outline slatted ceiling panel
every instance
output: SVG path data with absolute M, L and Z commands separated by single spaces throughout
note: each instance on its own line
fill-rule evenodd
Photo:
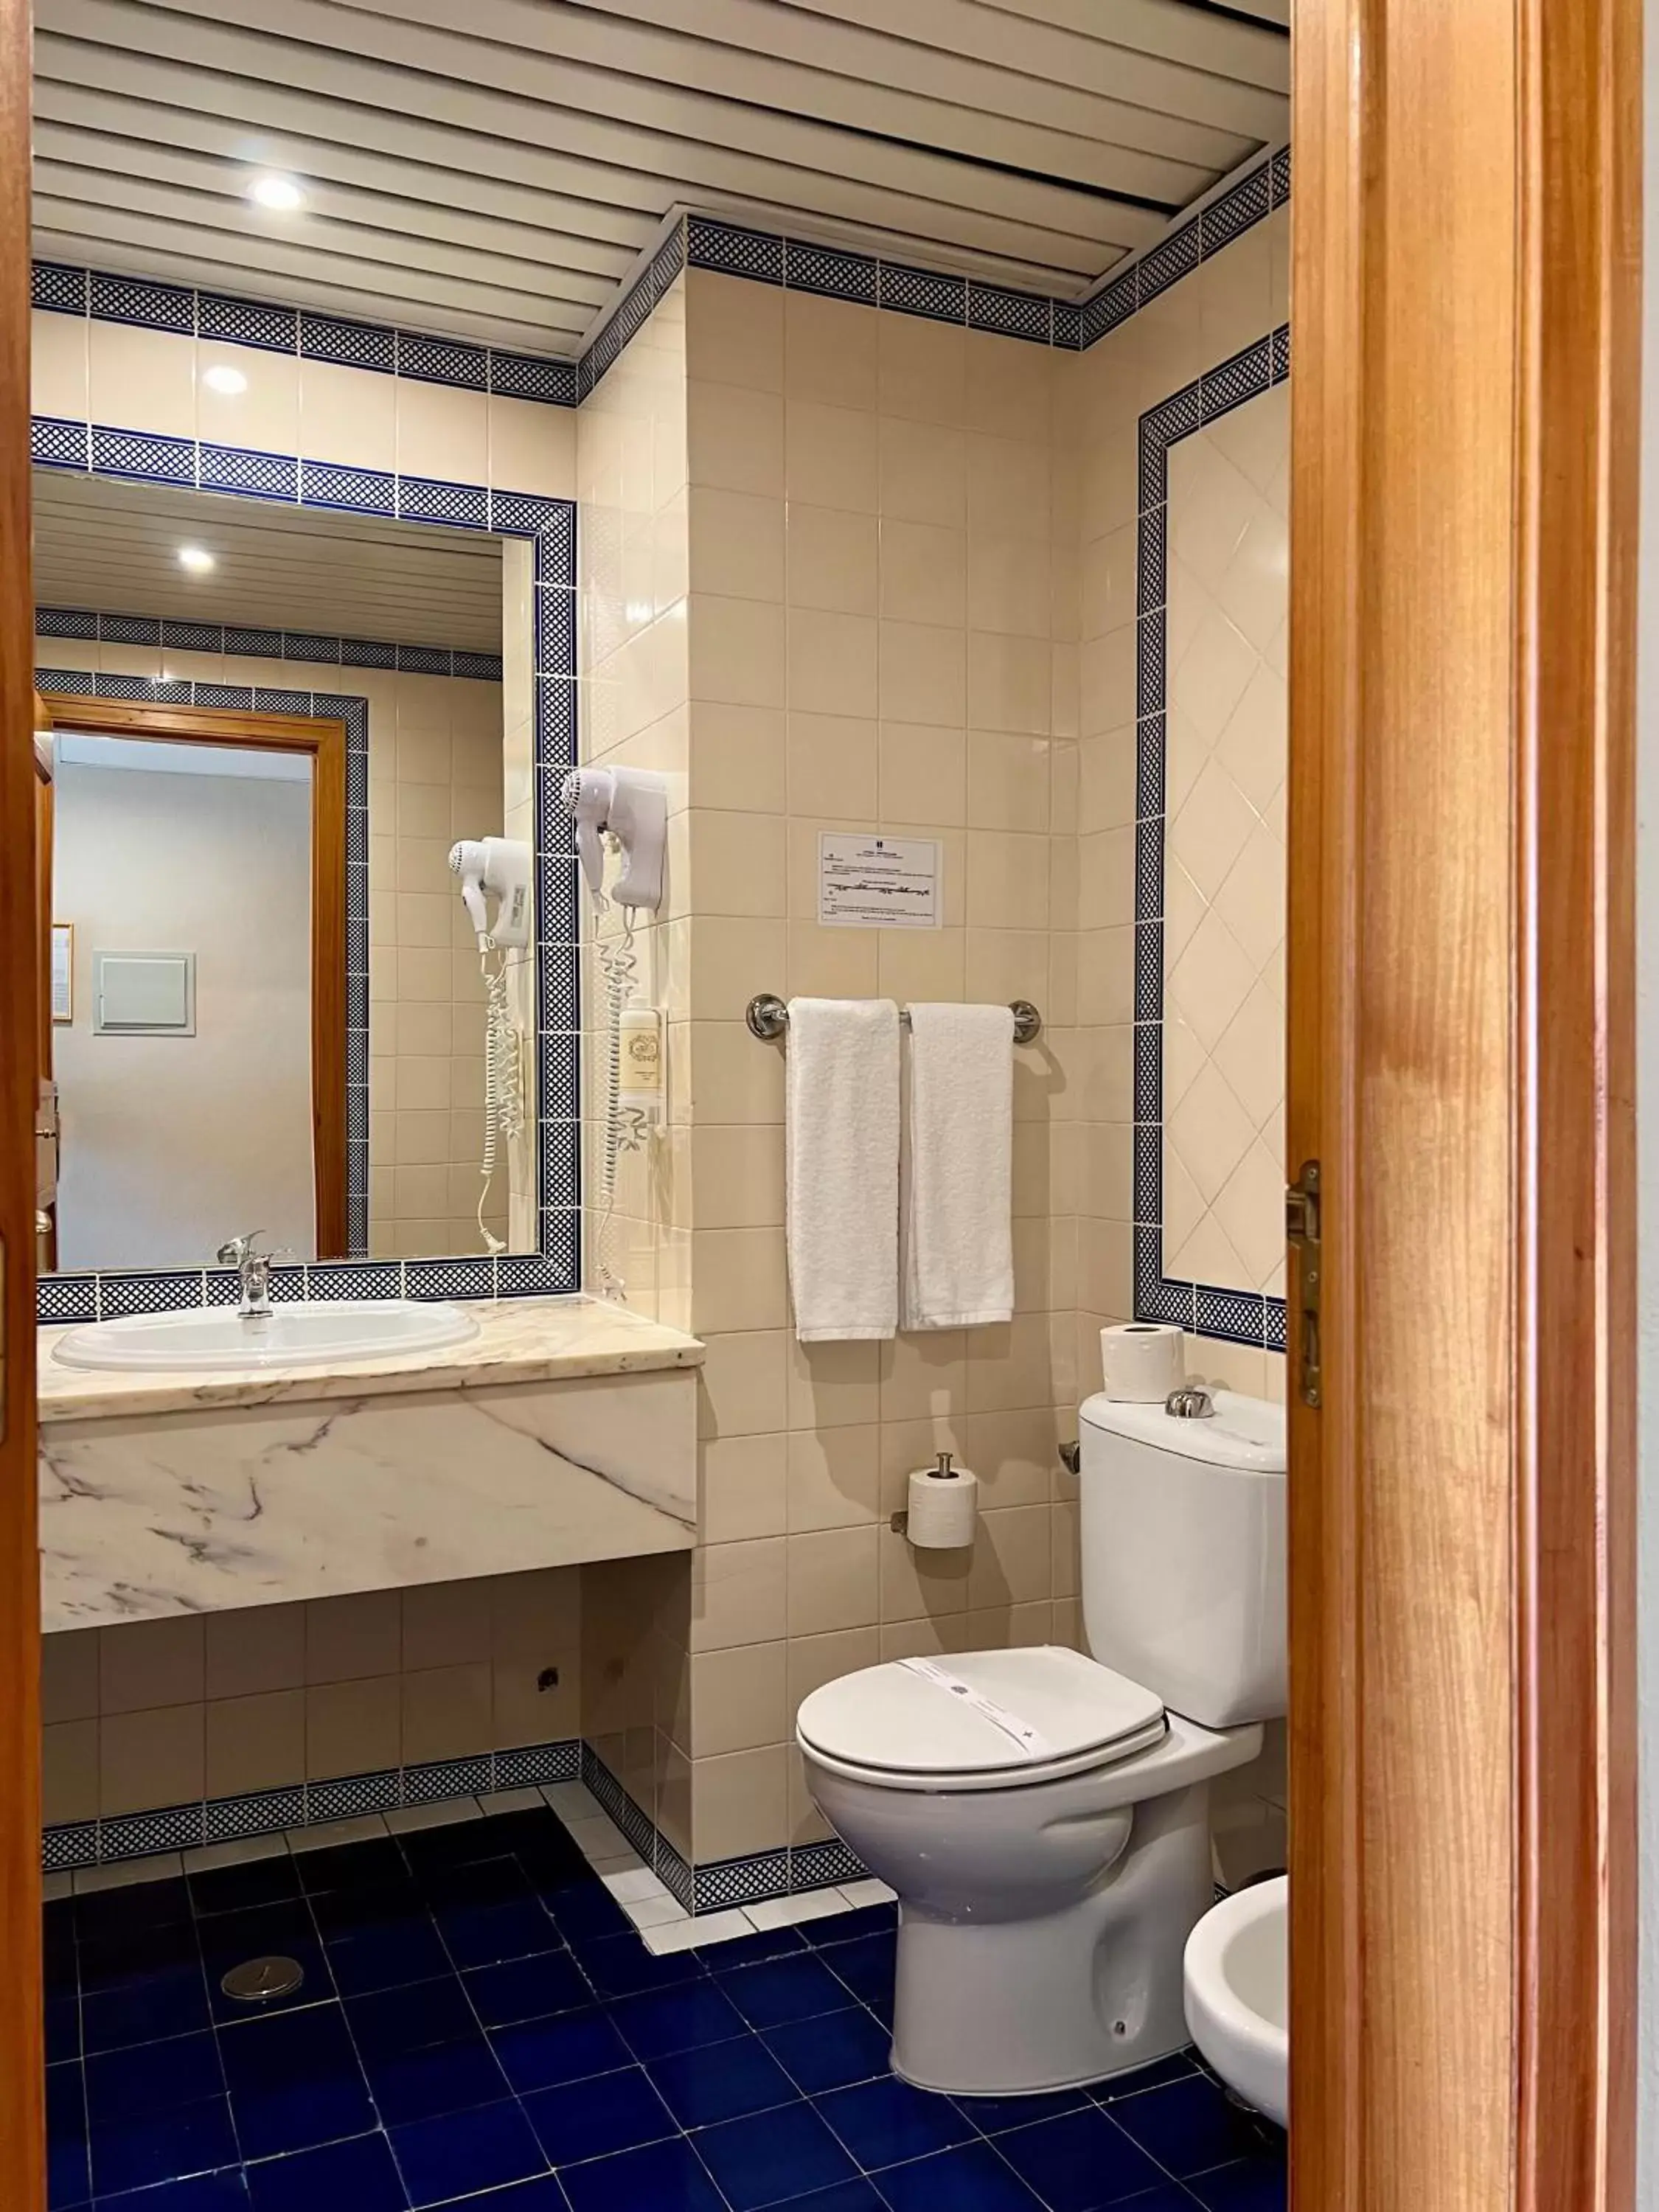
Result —
M 499 544 L 494 539 L 143 486 L 41 474 L 34 483 L 35 597 L 40 605 L 337 635 L 491 653 L 501 651 L 502 585 Z M 180 545 L 198 544 L 214 554 L 219 565 L 210 574 L 191 577 L 177 562 Z
M 1287 0 L 37 0 L 38 252 L 562 356 L 580 351 L 666 214 L 685 206 L 1000 281 L 1079 297 L 1126 253 L 1156 241 L 1170 216 L 1288 127 Z M 244 189 L 258 167 L 294 173 L 308 191 L 305 211 L 283 219 L 252 209 Z

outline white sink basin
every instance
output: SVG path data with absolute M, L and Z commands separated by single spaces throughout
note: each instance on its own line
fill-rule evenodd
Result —
M 54 1346 L 54 1359 L 70 1368 L 129 1371 L 212 1371 L 285 1367 L 433 1352 L 469 1341 L 478 1334 L 477 1322 L 454 1304 L 392 1300 L 319 1301 L 278 1305 L 268 1317 L 243 1319 L 229 1308 L 199 1309 L 128 1317 L 73 1328 Z

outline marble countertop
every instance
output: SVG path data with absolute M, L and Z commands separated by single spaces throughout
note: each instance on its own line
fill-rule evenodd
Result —
M 477 1302 L 466 1307 L 480 1323 L 479 1335 L 465 1344 L 441 1350 L 279 1369 L 143 1373 L 71 1369 L 53 1359 L 54 1345 L 76 1332 L 73 1326 L 39 1329 L 39 1419 L 46 1425 L 228 1407 L 310 1403 L 428 1391 L 471 1391 L 507 1384 L 550 1382 L 696 1366 L 705 1349 L 696 1338 L 599 1300 L 568 1297 Z

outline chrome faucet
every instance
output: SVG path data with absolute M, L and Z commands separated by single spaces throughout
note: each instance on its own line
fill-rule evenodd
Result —
M 272 1310 L 270 1291 L 270 1267 L 282 1255 L 272 1251 L 261 1252 L 255 1249 L 256 1240 L 263 1232 L 258 1230 L 228 1239 L 217 1251 L 218 1264 L 238 1269 L 241 1291 L 238 1310 L 240 1318 L 269 1318 Z

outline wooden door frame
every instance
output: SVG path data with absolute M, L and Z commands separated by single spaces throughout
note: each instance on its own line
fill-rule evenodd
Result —
M 311 820 L 311 946 L 312 1077 L 316 1251 L 319 1260 L 347 1256 L 346 1049 L 346 729 L 341 720 L 35 695 L 38 727 L 112 737 L 295 752 L 308 756 L 313 766 Z
M 44 2057 L 41 2019 L 40 1598 L 35 1370 L 35 1057 L 32 1048 L 0 1053 L 0 2195 L 19 2212 L 41 2212 L 45 2204 Z M 29 473 L 30 19 L 28 0 L 0 0 L 0 991 L 11 1036 L 33 1040 L 37 1018 L 34 867 L 33 638 Z
M 1634 2203 L 1635 1877 L 1634 1531 L 1633 665 L 1639 378 L 1641 0 L 1298 0 L 1294 83 L 1290 1153 L 1322 1164 L 1322 1409 L 1297 1402 L 1302 1267 L 1291 1278 L 1291 2142 L 1293 2212 L 1629 2212 Z

